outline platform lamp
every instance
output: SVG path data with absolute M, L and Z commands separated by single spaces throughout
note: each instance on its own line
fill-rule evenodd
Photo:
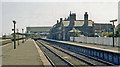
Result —
M 114 46 L 114 29 L 115 27 L 114 22 L 118 21 L 117 20 L 116 18 L 115 20 L 111 20 L 109 21 L 113 23 L 113 48 Z
M 22 39 L 23 37 L 22 43 L 24 43 L 24 40 L 23 35 L 24 29 L 22 29 Z
M 14 32 L 14 49 L 16 49 L 16 39 L 15 30 L 15 26 L 16 22 L 17 21 L 13 20 L 14 25 L 14 29 L 12 29 Z

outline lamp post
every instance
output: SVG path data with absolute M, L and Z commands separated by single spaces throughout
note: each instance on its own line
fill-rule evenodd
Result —
M 113 23 L 113 48 L 114 46 L 114 27 L 115 29 L 114 22 L 118 21 L 117 20 L 116 18 L 115 20 L 111 20 L 109 21 Z
M 22 43 L 24 43 L 24 40 L 23 35 L 24 29 L 22 29 L 22 39 L 23 37 Z
M 18 40 L 18 46 L 19 44 L 19 31 L 18 33 L 19 30 L 17 28 Z
M 17 21 L 13 20 L 14 26 L 14 30 L 13 28 L 14 32 L 14 49 L 16 49 L 16 39 L 15 30 L 15 26 L 16 22 Z

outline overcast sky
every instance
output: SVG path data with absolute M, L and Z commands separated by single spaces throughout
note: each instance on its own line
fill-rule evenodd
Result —
M 23 27 L 25 29 L 26 27 L 31 26 L 51 26 L 55 24 L 58 18 L 59 19 L 61 17 L 63 18 L 68 17 L 70 11 L 71 11 L 77 14 L 77 19 L 83 19 L 84 12 L 88 12 L 89 16 L 89 20 L 90 19 L 97 23 L 98 22 L 108 22 L 112 19 L 114 19 L 118 18 L 118 2 L 112 2 L 113 1 L 111 0 L 111 2 L 8 2 L 7 0 L 4 0 L 4 2 L 2 2 L 2 32 L 5 33 L 11 33 L 12 31 L 13 25 L 12 20 L 15 19 L 17 23 L 16 26 L 20 31 Z M 2 34 L 1 32 L 0 35 Z M 1 20 L 1 16 L 0 18 Z

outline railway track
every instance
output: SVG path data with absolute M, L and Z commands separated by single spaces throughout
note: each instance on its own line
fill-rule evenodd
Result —
M 79 54 L 74 52 L 72 52 L 68 50 L 66 50 L 54 45 L 41 40 L 39 40 L 36 42 L 47 48 L 48 49 L 50 50 L 48 51 L 52 51 L 55 53 L 59 52 L 60 53 L 61 52 L 68 55 L 77 60 L 78 63 L 83 63 L 79 65 L 74 63 L 73 61 L 75 61 L 76 60 L 71 59 L 73 60 L 72 63 L 70 60 L 68 62 L 65 58 L 61 58 L 67 61 L 67 63 L 71 63 L 69 65 L 72 66 L 78 66 L 83 65 L 81 66 L 85 65 L 96 66 L 105 66 L 110 65 L 108 66 L 115 65 L 101 60 L 97 59 L 94 58 L 83 54 Z M 53 61 L 51 57 L 51 61 L 55 62 L 54 61 L 54 59 Z M 58 52 L 55 52 L 56 50 Z M 52 49 L 51 50 L 51 48 L 52 48 Z M 44 52 L 44 51 L 43 50 L 43 52 Z M 46 54 L 45 53 L 45 55 L 46 55 Z M 63 54 L 62 53 L 62 55 L 63 55 Z M 59 54 L 59 56 L 60 56 L 60 55 Z M 48 57 L 49 57 L 49 56 L 48 55 Z M 81 62 L 78 62 L 79 61 Z M 54 66 L 55 66 L 55 65 L 54 64 Z M 54 50 L 55 50 L 55 51 L 54 51 Z
M 53 51 L 49 49 L 49 48 L 37 41 L 36 42 L 43 52 L 53 67 L 65 66 L 66 67 L 74 67 L 74 65 L 68 61 L 63 58 L 59 55 Z

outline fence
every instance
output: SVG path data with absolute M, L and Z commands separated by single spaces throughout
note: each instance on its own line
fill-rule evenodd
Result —
M 76 42 L 88 43 L 95 44 L 105 45 L 109 45 L 112 46 L 113 45 L 113 41 L 112 37 L 75 37 L 74 40 Z M 117 46 L 119 46 L 120 48 L 120 37 L 115 37 L 114 41 L 114 45 Z M 73 37 L 70 37 L 70 41 L 73 41 Z

